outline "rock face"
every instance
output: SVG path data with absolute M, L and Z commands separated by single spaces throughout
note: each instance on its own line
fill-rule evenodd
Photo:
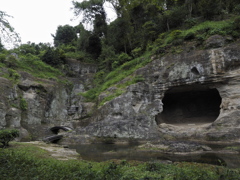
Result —
M 86 90 L 86 88 L 91 88 L 91 80 L 97 69 L 94 65 L 83 64 L 73 60 L 68 60 L 70 70 L 75 75 L 69 79 L 73 85 L 60 83 L 53 80 L 46 80 L 32 77 L 30 74 L 24 72 L 20 72 L 21 78 L 19 82 L 17 83 L 5 78 L 0 78 L 0 82 L 1 86 L 0 91 L 0 129 L 5 128 L 16 128 L 20 130 L 20 139 L 25 140 L 34 140 L 43 138 L 48 132 L 49 128 L 60 125 L 73 127 L 75 121 L 85 116 L 89 112 L 85 108 L 85 103 L 78 104 L 81 102 L 81 97 L 77 94 Z
M 169 54 L 154 60 L 146 66 L 136 71 L 135 74 L 144 77 L 145 81 L 130 85 L 125 93 L 100 107 L 96 112 L 89 120 L 90 123 L 86 126 L 77 128 L 77 134 L 87 134 L 100 137 L 148 139 L 195 139 L 211 141 L 236 140 L 240 137 L 240 88 L 239 84 L 240 76 L 240 46 L 239 42 L 232 43 L 224 46 L 225 42 L 223 37 L 212 37 L 206 41 L 206 45 L 204 50 L 200 50 L 184 51 L 178 54 Z
M 98 70 L 95 65 L 82 64 L 74 60 L 68 60 L 68 66 L 71 73 L 67 74 L 69 79 L 73 85 L 65 85 L 49 80 L 42 80 L 34 78 L 27 74 L 22 72 L 20 82 L 16 84 L 9 80 L 4 78 L 0 78 L 0 100 L 0 129 L 8 127 L 21 129 L 23 139 L 37 139 L 42 137 L 50 127 L 57 126 L 68 126 L 74 129 L 72 133 L 77 142 L 83 142 L 76 137 L 85 137 L 84 142 L 93 137 L 118 138 L 149 140 L 181 140 L 191 139 L 211 141 L 237 140 L 240 136 L 240 88 L 239 84 L 240 76 L 240 42 L 235 42 L 227 45 L 224 37 L 216 36 L 208 39 L 205 43 L 205 49 L 187 48 L 180 53 L 176 54 L 169 54 L 159 57 L 155 56 L 150 64 L 138 70 L 133 74 L 144 78 L 144 82 L 138 82 L 127 87 L 126 92 L 96 109 L 95 103 L 84 102 L 84 98 L 77 94 L 88 90 L 93 87 L 92 81 L 94 73 Z

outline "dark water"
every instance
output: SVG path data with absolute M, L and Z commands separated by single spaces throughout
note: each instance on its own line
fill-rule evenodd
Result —
M 217 153 L 211 153 L 206 152 L 202 154 L 188 155 L 181 155 L 167 154 L 155 151 L 137 151 L 136 149 L 138 145 L 136 144 L 90 144 L 88 145 L 80 145 L 70 146 L 70 148 L 75 149 L 81 156 L 84 160 L 102 162 L 100 161 L 105 161 L 114 159 L 125 160 L 133 160 L 142 161 L 147 162 L 145 161 L 164 162 L 168 163 L 171 162 L 191 162 L 204 163 L 222 166 L 226 166 L 230 168 L 240 168 L 240 157 L 239 153 L 223 153 L 225 152 Z M 215 145 L 210 148 L 215 150 L 219 150 L 225 147 L 221 145 Z

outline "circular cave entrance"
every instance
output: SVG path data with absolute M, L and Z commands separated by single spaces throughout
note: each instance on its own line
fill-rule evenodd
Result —
M 221 98 L 217 89 L 209 89 L 208 87 L 198 86 L 188 86 L 184 87 L 174 88 L 166 92 L 162 101 L 163 103 L 163 111 L 156 116 L 156 120 L 157 124 L 163 123 L 180 125 L 187 124 L 198 124 L 211 123 L 215 121 L 219 115 L 220 111 Z

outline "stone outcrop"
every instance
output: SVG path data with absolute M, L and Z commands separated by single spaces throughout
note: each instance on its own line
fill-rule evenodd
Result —
M 0 90 L 0 129 L 5 128 L 16 128 L 20 130 L 20 140 L 32 140 L 41 139 L 49 133 L 49 128 L 60 125 L 72 127 L 74 126 L 74 122 L 83 117 L 88 113 L 88 109 L 85 108 L 85 103 L 81 103 L 81 98 L 78 94 L 79 92 L 83 92 L 91 87 L 92 78 L 97 69 L 95 65 L 84 64 L 73 60 L 68 61 L 69 70 L 74 73 L 74 77 L 69 77 L 69 83 L 67 84 L 57 82 L 54 80 L 48 80 L 36 78 L 25 72 L 20 72 L 20 79 L 17 83 L 5 78 L 0 78 L 1 89 Z M 88 103 L 86 103 L 86 107 L 89 107 Z
M 89 120 L 90 123 L 84 127 L 77 127 L 77 134 L 86 134 L 101 137 L 147 139 L 162 139 L 166 140 L 173 139 L 194 139 L 211 141 L 236 140 L 240 137 L 239 131 L 240 123 L 240 91 L 239 87 L 240 73 L 240 46 L 239 42 L 232 43 L 227 45 L 226 44 L 224 37 L 212 37 L 206 41 L 205 49 L 187 50 L 177 54 L 168 54 L 162 57 L 154 57 L 154 60 L 146 66 L 136 71 L 135 74 L 142 77 L 146 80 L 129 86 L 124 94 L 106 103 L 96 111 L 94 115 Z
M 79 63 L 78 61 L 72 60 L 67 61 L 69 70 L 67 73 L 68 79 L 73 85 L 57 83 L 55 80 L 46 80 L 34 78 L 26 73 L 22 72 L 20 81 L 17 84 L 5 78 L 0 77 L 0 100 L 0 128 L 20 128 L 23 139 L 38 139 L 44 136 L 49 128 L 55 126 L 67 126 L 75 129 L 71 133 L 75 142 L 89 142 L 88 139 L 93 140 L 93 137 L 134 140 L 132 139 L 149 140 L 182 140 L 190 139 L 212 141 L 237 140 L 240 136 L 240 88 L 239 84 L 240 76 L 240 42 L 228 43 L 225 37 L 218 36 L 208 38 L 204 44 L 204 48 L 190 47 L 186 46 L 181 53 L 170 53 L 163 56 L 153 56 L 151 62 L 144 67 L 137 70 L 134 75 L 142 77 L 144 81 L 128 86 L 123 94 L 97 108 L 95 103 L 88 102 L 84 102 L 84 98 L 78 94 L 84 92 L 92 88 L 93 76 L 97 71 L 97 67 L 93 65 Z M 83 136 L 83 140 L 77 140 Z M 23 105 L 27 103 L 27 108 Z M 70 134 L 67 138 L 71 138 Z

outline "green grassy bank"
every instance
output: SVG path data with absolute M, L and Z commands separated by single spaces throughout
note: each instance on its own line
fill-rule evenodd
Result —
M 35 145 L 23 143 L 12 143 L 11 147 L 4 149 L 0 149 L 0 180 L 16 180 L 14 179 L 22 180 L 61 180 L 61 179 L 68 180 L 110 180 L 137 180 L 141 179 L 148 180 L 213 180 L 228 179 L 235 180 L 240 179 L 240 169 L 230 169 L 223 167 L 204 164 L 190 163 L 183 163 L 165 164 L 150 162 L 145 163 L 133 161 L 129 162 L 124 160 L 118 161 L 98 162 L 91 162 L 80 160 L 69 160 L 65 161 L 57 160 L 52 157 L 50 157 L 48 152 L 40 148 Z

